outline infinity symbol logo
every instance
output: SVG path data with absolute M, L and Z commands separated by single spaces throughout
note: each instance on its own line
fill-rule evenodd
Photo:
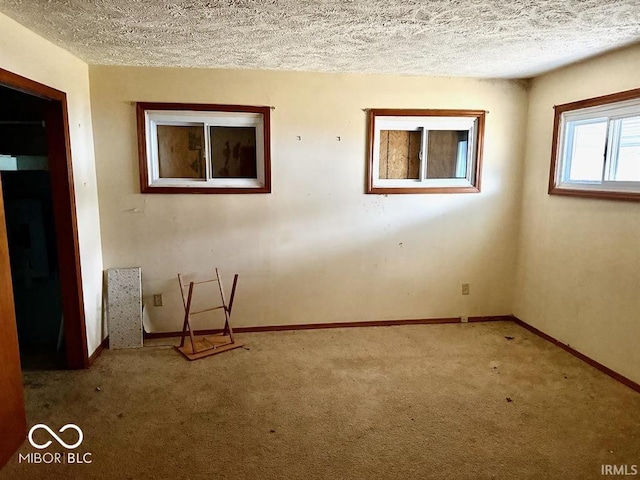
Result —
M 53 442 L 50 440 L 41 445 L 37 443 L 33 440 L 33 435 L 36 430 L 43 429 L 47 431 L 59 444 L 67 449 L 73 449 L 79 446 L 83 440 L 83 433 L 81 429 L 74 424 L 68 424 L 63 426 L 59 431 L 59 434 L 69 429 L 74 429 L 78 434 L 78 441 L 71 445 L 66 443 L 53 431 L 45 424 L 36 424 L 29 430 L 28 439 L 33 448 L 42 449 L 46 448 Z

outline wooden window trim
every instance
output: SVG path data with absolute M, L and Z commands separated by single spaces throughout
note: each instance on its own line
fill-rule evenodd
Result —
M 366 194 L 424 194 L 477 193 L 481 192 L 481 179 L 485 117 L 487 111 L 481 110 L 424 109 L 370 109 L 368 117 L 368 130 L 367 149 L 368 153 Z M 457 187 L 378 187 L 374 186 L 374 153 L 375 119 L 380 116 L 422 117 L 426 116 L 439 117 L 470 117 L 478 119 L 474 176 L 475 183 L 471 186 Z
M 231 105 L 209 104 L 176 103 L 136 102 L 136 109 L 139 168 L 139 176 L 141 193 L 178 194 L 182 193 L 193 194 L 238 194 L 271 193 L 271 168 L 270 145 L 270 119 L 271 107 L 264 106 Z M 257 113 L 263 115 L 264 151 L 264 185 L 259 187 L 210 187 L 188 186 L 156 186 L 150 185 L 147 152 L 145 112 L 149 110 L 181 111 L 224 112 L 236 112 Z
M 640 98 L 640 88 L 620 92 L 591 98 L 587 99 L 554 106 L 554 115 L 553 132 L 548 190 L 548 194 L 588 198 L 631 201 L 640 201 L 640 192 L 630 192 L 573 188 L 565 188 L 559 185 L 557 171 L 559 164 L 558 151 L 560 139 L 561 115 L 566 112 L 615 103 L 628 100 L 632 100 Z

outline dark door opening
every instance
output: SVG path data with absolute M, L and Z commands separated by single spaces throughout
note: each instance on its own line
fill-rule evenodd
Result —
M 49 163 L 47 152 L 46 111 L 47 101 L 34 96 L 0 86 L 0 176 L 2 184 L 15 310 L 22 369 L 49 369 L 66 367 L 61 291 Z
M 43 128 L 41 118 L 45 118 L 44 139 L 48 169 L 33 170 L 29 178 L 14 173 L 20 171 L 17 156 L 7 154 L 3 160 L 9 163 L 8 174 L 0 173 L 0 285 L 0 424 L 3 428 L 0 437 L 0 468 L 7 462 L 27 436 L 27 432 L 16 319 L 16 302 L 13 292 L 12 260 L 27 257 L 26 265 L 32 278 L 38 275 L 32 271 L 53 273 L 57 272 L 60 295 L 51 295 L 61 303 L 64 320 L 63 328 L 55 327 L 56 321 L 47 327 L 52 331 L 63 332 L 66 367 L 74 369 L 87 368 L 90 363 L 87 345 L 76 211 L 66 93 L 0 68 L 0 117 L 7 127 L 16 117 L 11 113 L 10 98 L 22 94 L 21 100 L 40 113 L 24 120 L 36 128 Z M 3 186 L 7 183 L 7 199 L 13 202 L 16 198 L 35 197 L 25 203 L 27 207 L 16 207 L 19 213 L 10 215 L 19 219 L 6 221 Z M 11 243 L 25 249 L 31 249 L 34 243 L 40 243 L 40 256 L 31 258 L 25 252 L 9 254 L 7 224 L 14 230 Z M 52 209 L 55 235 L 47 240 L 47 232 L 52 232 L 48 208 Z M 2 140 L 10 145 L 17 140 L 12 133 Z M 36 159 L 22 159 L 20 165 L 26 167 L 31 162 L 41 162 Z M 31 145 L 38 152 L 36 137 L 42 139 L 38 134 L 34 134 Z M 51 334 L 45 334 L 44 345 L 52 345 Z M 31 216 L 20 215 L 20 209 L 32 212 Z M 46 250 L 47 262 L 42 258 Z M 54 292 L 56 288 L 49 288 L 49 292 Z M 47 208 L 46 199 L 51 200 Z
M 67 367 L 72 369 L 87 368 L 90 363 L 88 354 L 84 310 L 82 278 L 77 224 L 70 136 L 66 93 L 0 68 L 0 87 L 12 93 L 27 94 L 21 99 L 35 103 L 34 109 L 40 112 L 39 117 L 44 115 L 47 159 L 50 182 L 57 254 L 57 259 L 64 324 L 64 338 Z M 2 202 L 2 227 L 0 231 L 0 254 L 4 271 L 0 272 L 6 294 L 10 294 L 11 302 L 7 296 L 0 305 L 0 314 L 6 319 L 10 319 L 15 327 L 15 320 L 8 246 L 8 242 L 4 219 L 5 215 L 4 202 Z M 9 341 L 12 335 L 10 331 L 0 329 L 0 346 L 2 341 Z M 0 102 L 0 111 L 8 110 L 8 106 Z

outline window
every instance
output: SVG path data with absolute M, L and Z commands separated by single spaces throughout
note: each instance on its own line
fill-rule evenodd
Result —
M 555 115 L 553 145 L 549 190 L 550 194 L 557 194 L 633 200 L 640 200 L 640 89 L 629 91 L 562 105 L 555 107 Z
M 369 165 L 367 193 L 463 193 L 480 191 L 481 158 L 485 112 L 462 110 L 406 110 L 374 109 L 369 111 Z
M 146 193 L 270 193 L 270 108 L 245 106 L 154 103 L 137 103 L 137 110 L 141 192 Z

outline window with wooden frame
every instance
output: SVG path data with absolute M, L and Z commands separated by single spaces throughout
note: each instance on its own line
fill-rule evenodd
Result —
M 271 189 L 270 168 L 270 107 L 225 105 L 160 103 L 137 103 L 137 119 L 141 192 L 146 193 L 269 193 Z
M 371 109 L 369 113 L 369 155 L 367 193 L 379 194 L 396 193 L 471 193 L 480 191 L 481 165 L 485 111 L 475 110 L 433 110 Z
M 555 113 L 551 166 L 549 184 L 549 194 L 555 194 L 640 201 L 640 89 L 628 91 L 561 105 L 554 107 Z

